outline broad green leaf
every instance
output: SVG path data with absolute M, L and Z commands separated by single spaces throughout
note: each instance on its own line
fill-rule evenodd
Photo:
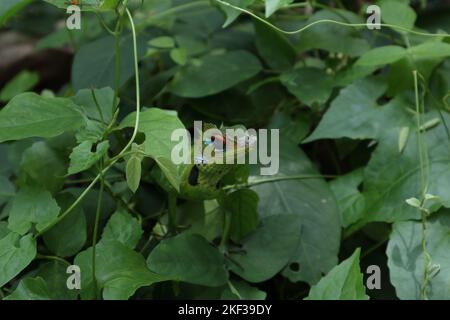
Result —
M 105 11 L 114 9 L 117 5 L 119 1 L 120 0 L 79 0 L 80 5 L 81 3 L 80 9 L 83 11 Z M 61 9 L 65 9 L 72 4 L 70 0 L 44 0 L 47 2 Z
M 265 300 L 267 295 L 266 292 L 260 290 L 256 288 L 251 286 L 243 281 L 230 281 L 230 285 L 222 292 L 221 299 L 224 300 Z
M 31 2 L 33 1 L 31 0 L 2 0 L 0 4 L 0 26 L 2 26 L 12 17 L 20 11 L 27 5 Z
M 417 133 L 412 131 L 404 149 L 400 154 L 398 147 L 398 139 L 399 129 L 391 129 L 381 138 L 379 143 L 364 171 L 364 193 L 366 200 L 366 214 L 363 222 L 376 221 L 392 222 L 420 218 L 418 210 L 407 204 L 405 200 L 413 197 L 421 199 L 421 185 L 420 160 L 417 142 Z M 450 146 L 445 127 L 442 124 L 425 132 L 424 136 L 429 156 L 429 169 L 425 168 L 429 173 L 427 193 L 437 195 L 445 207 L 450 207 L 450 197 L 447 191 L 450 187 L 450 169 L 448 165 L 450 158 Z M 446 122 L 449 123 L 449 117 L 445 116 Z
M 157 48 L 165 49 L 169 49 L 174 47 L 175 46 L 175 42 L 173 38 L 171 37 L 166 36 L 162 36 L 153 39 L 148 42 L 149 44 L 150 45 Z
M 241 13 L 241 12 L 235 9 L 225 5 L 219 3 L 221 9 L 225 12 L 226 16 L 226 20 L 223 26 L 224 28 L 228 26 L 238 18 Z M 241 8 L 246 8 L 255 2 L 255 0 L 227 0 L 228 3 Z
M 78 294 L 79 290 L 74 290 L 68 289 L 67 284 L 67 279 L 71 274 L 67 274 L 67 269 L 68 265 L 58 261 L 53 261 L 42 264 L 36 272 L 36 276 L 42 278 L 45 282 L 52 300 L 73 300 L 77 299 Z
M 293 0 L 265 0 L 265 15 L 267 19 L 269 17 L 279 9 L 293 2 Z
M 0 112 L 0 142 L 12 140 L 18 140 L 31 137 L 39 137 L 48 138 L 58 136 L 64 132 L 76 130 L 82 126 L 85 122 L 84 118 L 75 104 L 68 99 L 64 98 L 45 98 L 34 93 L 23 93 L 13 98 Z
M 333 79 L 320 69 L 307 67 L 308 68 L 299 68 L 282 74 L 280 79 L 282 83 L 289 91 L 291 93 L 296 96 L 299 101 L 311 107 L 315 103 L 324 104 L 331 95 L 334 84 Z
M 172 161 L 171 159 L 163 157 L 156 157 L 154 159 L 158 166 L 164 174 L 167 179 L 171 185 L 172 186 L 174 187 L 177 192 L 179 192 L 182 176 L 180 172 L 180 166 L 176 166 Z
M 356 57 L 361 55 L 370 49 L 369 42 L 360 36 L 360 31 L 356 29 L 337 26 L 333 24 L 320 24 L 301 33 L 299 43 L 300 48 L 304 50 L 311 49 L 321 49 L 336 53 L 342 53 L 351 57 Z M 359 16 L 349 11 L 337 9 L 333 9 L 333 11 L 325 10 L 321 10 L 314 13 L 305 24 L 309 24 L 319 20 L 325 19 L 348 23 L 365 23 L 365 21 Z
M 86 242 L 87 238 L 87 230 L 85 214 L 81 206 L 78 206 L 71 211 L 68 215 L 57 224 L 45 233 L 43 237 L 46 247 L 59 257 L 66 257 L 73 256 L 81 250 Z M 66 192 L 58 196 L 57 200 L 63 211 L 64 211 L 77 199 Z
M 414 58 L 417 59 L 437 59 L 444 58 L 450 56 L 450 44 L 448 43 L 433 41 L 429 41 L 424 43 L 411 47 L 406 51 Z
M 388 259 L 389 274 L 391 282 L 395 287 L 398 298 L 406 300 L 418 300 L 423 299 L 421 292 L 423 282 L 425 263 L 425 259 L 422 248 L 422 224 L 418 221 L 406 221 L 394 223 L 390 238 L 386 252 Z M 450 258 L 449 252 L 450 240 L 450 221 L 447 209 L 428 220 L 427 227 L 427 241 L 426 239 L 427 250 L 431 258 L 432 264 L 440 266 L 439 271 L 435 276 L 430 279 L 429 286 L 427 291 L 429 299 L 434 300 L 446 300 L 449 298 L 450 276 L 449 264 Z
M 186 282 L 201 285 L 214 287 L 222 285 L 226 283 L 228 279 L 228 273 L 225 268 L 225 263 L 223 255 L 206 240 L 202 237 L 198 235 L 183 233 L 172 238 L 161 241 L 153 250 L 150 254 L 147 260 L 147 264 L 150 270 L 174 280 Z
M 0 206 L 6 202 L 7 200 L 15 195 L 15 188 L 13 184 L 5 177 L 0 175 Z
M 232 51 L 222 54 L 216 54 L 208 55 L 196 60 L 191 60 L 189 64 L 180 69 L 175 76 L 170 88 L 171 92 L 181 97 L 196 98 L 212 95 L 230 88 L 243 81 L 251 78 L 260 72 L 262 68 L 261 64 L 255 56 L 246 51 Z
M 128 160 L 126 166 L 126 178 L 128 186 L 133 193 L 137 193 L 136 192 L 139 187 L 141 178 L 142 169 L 141 164 L 141 158 L 135 156 L 131 156 Z
M 356 63 L 356 65 L 369 67 L 374 66 L 378 66 L 390 64 L 395 62 L 403 58 L 407 55 L 408 51 L 404 48 L 399 46 L 393 45 L 388 45 L 386 46 L 378 47 L 369 51 L 365 53 L 360 57 Z
M 224 200 L 222 205 L 231 215 L 231 223 L 230 236 L 233 241 L 238 242 L 252 231 L 256 229 L 259 220 L 258 211 L 258 203 L 259 199 L 257 194 L 252 190 L 246 189 L 242 189 L 227 195 Z
M 111 122 L 113 115 L 114 111 L 117 107 L 121 99 L 116 99 L 116 105 L 113 106 L 115 92 L 109 87 L 99 89 L 83 89 L 78 91 L 76 95 L 71 98 L 75 103 L 81 107 L 89 118 L 92 119 L 104 122 L 107 124 Z
M 36 243 L 31 234 L 21 237 L 18 233 L 11 232 L 0 240 L 0 287 L 2 287 L 21 272 L 24 269 L 29 265 L 36 255 Z
M 13 79 L 8 82 L 0 92 L 0 101 L 8 101 L 13 98 L 17 95 L 25 92 L 32 89 L 39 81 L 39 77 L 37 73 L 24 70 L 16 75 Z
M 187 62 L 187 55 L 185 49 L 181 48 L 175 48 L 170 51 L 170 56 L 173 61 L 178 64 L 182 66 L 184 66 Z
M 291 233 L 300 235 L 301 246 L 297 247 L 290 261 L 290 268 L 285 268 L 284 273 L 292 282 L 305 281 L 311 284 L 315 283 L 321 278 L 321 274 L 327 272 L 336 265 L 341 232 L 339 212 L 335 199 L 326 182 L 322 179 L 304 179 L 267 183 L 251 188 L 258 193 L 260 199 L 259 206 L 259 213 L 262 218 L 271 215 L 283 215 L 288 214 L 297 216 L 302 224 L 302 229 Z M 279 173 L 271 178 L 278 178 L 296 175 L 318 175 L 317 171 L 304 153 L 294 144 L 284 139 L 280 139 L 280 151 L 279 155 L 280 167 Z M 265 179 L 268 177 L 258 177 L 252 176 L 250 181 L 258 179 Z M 323 237 L 324 233 L 328 236 Z
M 162 157 L 170 159 L 171 157 L 172 148 L 179 142 L 174 142 L 171 138 L 174 131 L 178 129 L 184 129 L 184 126 L 178 117 L 176 112 L 174 111 L 155 108 L 151 108 L 140 112 L 139 131 L 145 134 L 144 150 L 147 155 L 153 158 Z M 121 128 L 134 127 L 136 119 L 136 114 L 132 113 L 123 120 L 120 126 Z
M 333 139 L 346 137 L 352 139 L 376 139 L 383 135 L 387 128 L 394 129 L 403 127 L 412 124 L 413 118 L 407 110 L 410 106 L 408 101 L 400 95 L 383 106 L 379 106 L 377 102 L 386 89 L 385 83 L 376 78 L 366 78 L 355 83 L 343 89 L 322 118 L 318 126 L 310 136 L 304 140 L 304 143 L 320 139 L 334 138 Z
M 60 211 L 60 208 L 50 193 L 39 186 L 24 186 L 19 191 L 15 198 L 13 200 L 8 221 L 8 228 L 13 231 L 23 235 L 28 232 L 34 224 L 37 231 L 41 231 L 54 221 L 57 217 Z
M 83 45 L 78 49 L 73 62 L 72 69 L 72 84 L 74 91 L 76 91 L 87 88 L 100 88 L 107 87 L 114 88 L 115 80 L 115 44 L 114 37 L 108 36 Z M 120 80 L 119 85 L 121 86 L 134 75 L 134 67 L 132 39 L 130 35 L 122 35 L 120 45 L 120 59 L 121 63 L 120 70 Z M 145 53 L 146 46 L 143 38 L 138 37 L 138 58 L 142 57 Z
M 0 239 L 1 239 L 6 236 L 10 233 L 10 231 L 7 227 L 8 225 L 6 221 L 0 221 Z
M 330 182 L 330 187 L 336 197 L 341 217 L 342 226 L 345 228 L 361 219 L 365 212 L 365 199 L 358 189 L 359 185 L 361 185 L 363 181 L 363 169 L 357 169 L 357 170 L 337 178 Z
M 173 187 L 177 190 L 179 190 L 180 178 L 176 167 L 171 160 L 171 155 L 173 148 L 180 142 L 172 141 L 172 133 L 178 129 L 184 129 L 184 126 L 178 117 L 176 112 L 154 108 L 150 108 L 140 113 L 139 131 L 145 134 L 145 140 L 143 144 L 144 148 L 145 154 L 153 158 L 164 173 Z M 134 112 L 124 119 L 121 124 L 121 128 L 130 127 L 134 127 L 136 117 Z
M 87 170 L 99 161 L 107 154 L 109 147 L 109 141 L 104 141 L 96 145 L 89 141 L 85 141 L 73 149 L 70 155 L 70 165 L 68 170 L 68 174 L 71 175 Z
M 143 232 L 141 226 L 136 218 L 133 217 L 123 209 L 119 209 L 112 215 L 105 227 L 103 231 L 102 237 L 102 241 L 118 241 L 132 249 L 134 249 L 142 236 Z
M 43 186 L 46 189 L 53 193 L 60 190 L 64 184 L 64 176 L 67 172 L 67 168 L 64 157 L 58 153 L 55 149 L 52 148 L 48 142 L 40 141 L 33 144 L 24 151 L 19 161 L 20 167 L 20 175 L 24 177 L 27 181 Z
M 268 65 L 273 69 L 277 71 L 281 71 L 289 69 L 294 65 L 296 57 L 296 49 L 285 36 L 269 27 L 265 24 L 257 20 L 254 20 L 254 25 L 256 36 L 255 40 L 258 51 Z
M 230 269 L 244 279 L 254 283 L 266 281 L 274 276 L 286 266 L 295 254 L 301 240 L 301 221 L 299 216 L 290 214 L 283 214 L 279 215 L 268 216 L 262 219 L 258 228 L 242 241 L 242 248 L 236 253 L 229 253 L 233 260 L 230 264 Z
M 139 287 L 148 286 L 154 283 L 169 280 L 165 277 L 154 273 L 147 268 L 144 257 L 139 253 L 134 251 L 125 245 L 117 241 L 101 241 L 96 248 L 96 277 L 99 289 L 103 289 L 102 297 L 106 300 L 122 300 L 130 298 Z M 92 271 L 91 267 L 92 257 L 92 247 L 79 253 L 75 259 L 75 264 L 79 266 L 83 271 L 81 274 L 82 291 L 81 292 L 82 297 L 93 299 L 92 284 Z
M 365 294 L 365 289 L 363 279 L 363 275 L 360 270 L 360 249 L 358 248 L 353 254 L 353 255 L 335 267 L 315 285 L 311 289 L 309 294 L 306 300 L 368 300 L 369 297 Z
M 28 278 L 22 279 L 16 289 L 9 295 L 4 300 L 50 300 L 50 293 L 47 286 L 46 282 L 40 277 L 34 278 Z
M 397 1 L 385 0 L 380 3 L 381 17 L 382 21 L 388 24 L 397 25 L 408 29 L 412 29 L 416 20 L 417 16 L 415 12 L 408 4 Z

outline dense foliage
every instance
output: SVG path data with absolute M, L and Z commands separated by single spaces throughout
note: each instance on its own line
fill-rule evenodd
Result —
M 0 9 L 0 129 L 0 297 L 7 299 L 422 299 L 450 299 L 450 58 L 450 9 L 446 1 L 383 0 L 379 1 L 207 0 L 44 0 L 1 0 Z M 183 192 L 193 174 L 171 161 L 172 131 L 183 127 L 191 130 L 196 119 L 219 126 L 280 129 L 280 171 L 274 176 L 260 176 L 259 165 L 238 165 L 214 178 L 210 171 L 200 172 L 202 187 Z M 81 30 L 67 30 L 65 9 L 69 4 L 81 5 Z M 381 10 L 382 28 L 371 30 L 365 26 L 369 4 L 377 4 Z M 68 286 L 79 267 L 81 290 Z

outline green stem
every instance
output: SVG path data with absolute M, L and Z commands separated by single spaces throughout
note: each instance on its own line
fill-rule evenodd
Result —
M 415 93 L 416 115 L 418 142 L 419 159 L 420 163 L 421 187 L 421 191 L 422 197 L 425 197 L 428 185 L 428 176 L 425 170 L 428 170 L 429 163 L 428 162 L 428 154 L 420 127 L 421 127 L 421 115 L 423 110 L 421 110 L 421 104 L 419 96 L 418 75 L 417 69 L 413 71 Z M 422 252 L 424 260 L 424 268 L 422 285 L 421 290 L 421 295 L 423 300 L 428 300 L 429 271 L 432 261 L 427 249 L 427 214 L 426 209 L 422 208 L 420 209 L 422 221 L 422 241 L 421 239 Z M 425 200 L 422 200 L 421 208 L 423 207 Z
M 284 181 L 295 180 L 317 179 L 326 178 L 334 178 L 338 176 L 332 175 L 294 175 L 292 176 L 286 176 L 270 178 L 257 180 L 253 180 L 246 183 L 226 186 L 222 189 L 225 190 L 231 190 L 238 189 L 247 188 L 262 184 L 269 183 Z
M 98 298 L 98 292 L 96 276 L 96 248 L 98 233 L 99 224 L 100 218 L 103 199 L 104 185 L 104 181 L 102 176 L 99 181 L 101 181 L 99 195 L 98 194 L 98 199 L 94 226 L 92 238 L 92 276 L 95 296 Z

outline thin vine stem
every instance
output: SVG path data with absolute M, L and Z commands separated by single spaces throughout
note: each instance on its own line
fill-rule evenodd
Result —
M 95 296 L 98 298 L 98 291 L 96 277 L 96 249 L 98 233 L 99 224 L 102 205 L 103 201 L 103 197 L 104 187 L 105 185 L 103 176 L 101 176 L 100 181 L 100 189 L 98 197 L 96 212 L 93 232 L 92 239 L 92 276 Z M 102 167 L 100 167 L 100 172 L 102 171 Z
M 133 42 L 134 65 L 135 71 L 136 93 L 136 116 L 133 134 L 126 146 L 120 151 L 115 160 L 111 161 L 94 179 L 69 208 L 66 209 L 60 216 L 38 233 L 33 237 L 35 238 L 39 237 L 61 221 L 79 204 L 100 179 L 103 176 L 108 172 L 127 151 L 130 148 L 136 137 L 139 129 L 140 113 L 140 91 L 139 70 L 138 66 L 137 45 L 137 39 L 135 25 L 131 14 L 128 8 L 125 8 L 131 26 Z
M 263 179 L 257 179 L 246 183 L 230 185 L 223 187 L 222 189 L 226 191 L 227 190 L 232 190 L 252 187 L 255 186 L 268 183 L 279 182 L 293 180 L 301 180 L 314 179 L 329 178 L 333 178 L 338 177 L 335 175 L 294 175 L 290 176 L 285 176 Z
M 299 34 L 316 25 L 325 23 L 334 24 L 342 26 L 353 27 L 367 27 L 367 23 L 349 23 L 337 21 L 329 19 L 323 19 L 315 21 L 299 29 L 291 31 L 284 30 L 276 26 L 252 12 L 250 11 L 234 5 L 222 0 L 214 0 L 217 2 L 225 6 L 232 8 L 248 15 L 267 25 L 268 26 L 273 29 L 284 34 L 291 35 Z M 413 34 L 422 36 L 435 37 L 442 37 L 446 38 L 450 37 L 450 34 L 434 33 L 430 33 L 417 31 L 410 29 L 397 25 L 380 23 L 379 26 L 382 27 L 386 27 L 391 29 L 404 31 Z
M 422 207 L 425 201 L 425 196 L 428 186 L 428 169 L 429 165 L 428 160 L 428 154 L 420 127 L 421 127 L 421 115 L 424 111 L 424 107 L 419 94 L 418 75 L 417 69 L 413 71 L 415 93 L 416 115 L 417 127 L 418 143 L 421 179 L 421 191 L 423 200 L 421 201 Z M 427 249 L 427 213 L 425 208 L 420 208 L 422 227 L 422 237 L 421 242 L 422 252 L 424 259 L 424 268 L 422 285 L 421 290 L 421 296 L 423 300 L 428 300 L 429 271 L 432 261 L 431 257 Z

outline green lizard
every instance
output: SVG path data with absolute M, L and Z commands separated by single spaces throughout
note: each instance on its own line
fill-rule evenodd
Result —
M 159 172 L 157 179 L 159 183 L 164 189 L 170 193 L 176 193 L 178 197 L 190 200 L 207 200 L 219 198 L 224 192 L 221 187 L 221 180 L 228 174 L 242 165 L 236 163 L 230 164 L 225 163 L 227 158 L 247 155 L 256 145 L 256 137 L 252 136 L 248 136 L 231 139 L 225 135 L 226 129 L 234 129 L 238 127 L 227 128 L 223 127 L 219 129 L 222 135 L 213 135 L 210 141 L 201 140 L 202 150 L 209 146 L 213 150 L 212 155 L 215 155 L 223 159 L 223 164 L 219 163 L 214 163 L 212 159 L 207 159 L 202 155 L 196 157 L 193 145 L 192 148 L 192 159 L 191 164 L 178 166 L 179 174 L 181 178 L 180 189 L 178 193 L 167 181 Z M 203 131 L 214 128 L 217 129 L 214 125 L 208 124 L 204 124 Z M 229 147 L 233 144 L 234 148 Z

